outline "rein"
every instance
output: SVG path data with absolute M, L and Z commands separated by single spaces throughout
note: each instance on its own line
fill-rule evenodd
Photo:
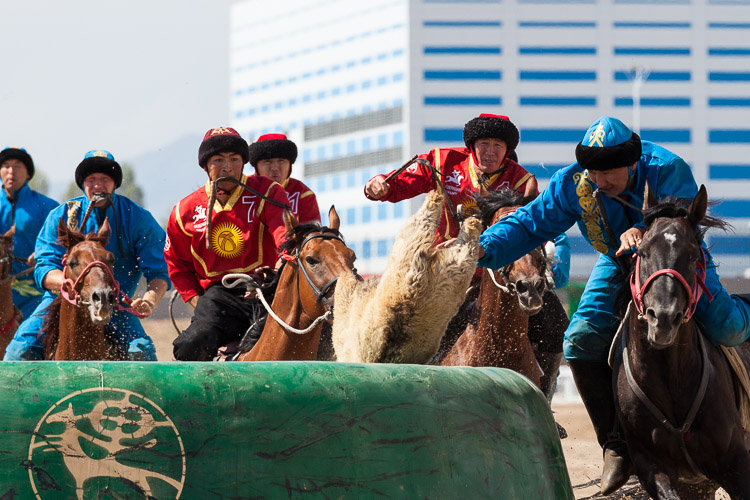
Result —
M 684 315 L 683 323 L 687 323 L 693 316 L 702 293 L 706 294 L 710 301 L 714 299 L 705 284 L 706 268 L 706 261 L 704 252 L 701 247 L 701 258 L 696 265 L 697 276 L 692 289 L 686 279 L 678 272 L 672 269 L 668 268 L 658 270 L 650 275 L 641 286 L 640 279 L 640 268 L 641 256 L 637 253 L 633 255 L 636 260 L 635 269 L 630 278 L 630 287 L 634 305 L 638 313 L 638 319 L 644 319 L 644 312 L 643 297 L 649 285 L 658 277 L 665 275 L 675 279 L 684 287 L 688 295 L 688 301 Z
M 67 254 L 65 254 L 62 260 L 63 266 L 63 274 L 64 278 L 61 286 L 60 293 L 65 300 L 74 306 L 79 307 L 79 305 L 87 305 L 91 304 L 80 299 L 80 293 L 78 290 L 78 286 L 84 278 L 93 268 L 98 267 L 103 270 L 113 283 L 115 291 L 114 294 L 118 300 L 122 295 L 122 300 L 126 305 L 125 307 L 116 299 L 116 310 L 129 312 L 140 318 L 144 318 L 147 316 L 131 307 L 126 307 L 132 305 L 132 300 L 120 289 L 119 282 L 115 279 L 111 269 L 103 261 L 94 261 L 88 264 L 75 280 L 65 277 L 69 268 L 67 264 Z

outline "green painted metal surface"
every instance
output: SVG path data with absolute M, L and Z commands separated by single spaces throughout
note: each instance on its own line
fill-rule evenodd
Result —
M 508 370 L 485 368 L 448 368 L 405 365 L 353 365 L 311 362 L 219 363 L 3 362 L 0 369 L 0 499 L 178 498 L 201 499 L 248 498 L 440 498 L 573 499 L 572 491 L 553 419 L 544 398 L 528 380 Z

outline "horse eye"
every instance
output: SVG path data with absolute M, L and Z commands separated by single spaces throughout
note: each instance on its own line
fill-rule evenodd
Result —
M 308 265 L 314 266 L 318 264 L 319 262 L 318 260 L 311 256 L 306 256 L 305 259 L 306 263 L 310 264 Z

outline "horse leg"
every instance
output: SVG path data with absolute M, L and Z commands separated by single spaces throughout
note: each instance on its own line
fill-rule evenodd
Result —
M 675 491 L 667 474 L 655 471 L 656 466 L 653 464 L 644 464 L 645 470 L 640 470 L 636 464 L 636 471 L 641 483 L 651 497 L 657 500 L 680 500 L 680 495 Z
M 714 479 L 729 494 L 732 499 L 750 500 L 750 481 L 747 479 L 750 474 L 750 453 L 744 446 L 744 439 L 739 435 L 735 443 L 732 448 L 725 456 L 733 458 L 724 462 L 727 466 L 720 467 L 717 475 Z

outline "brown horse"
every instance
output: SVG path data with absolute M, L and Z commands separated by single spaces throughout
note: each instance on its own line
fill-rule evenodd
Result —
M 21 311 L 13 304 L 12 288 L 13 274 L 13 267 L 14 257 L 12 252 L 13 244 L 13 239 L 15 232 L 15 226 L 12 226 L 6 233 L 0 236 L 0 360 L 3 356 L 6 348 L 10 342 L 21 321 L 22 317 Z
M 97 233 L 84 234 L 69 229 L 61 218 L 58 228 L 59 243 L 68 250 L 63 260 L 63 283 L 60 296 L 56 297 L 48 308 L 43 328 L 44 338 L 44 358 L 59 360 L 90 360 L 123 359 L 125 354 L 107 346 L 107 326 L 113 313 L 118 307 L 119 286 L 113 275 L 114 255 L 105 249 L 110 233 L 110 227 L 106 219 Z
M 483 270 L 476 305 L 470 314 L 468 323 L 464 331 L 439 364 L 446 366 L 490 366 L 510 368 L 522 374 L 539 386 L 541 373 L 528 334 L 529 317 L 539 312 L 543 305 L 543 295 L 550 286 L 547 271 L 549 263 L 543 250 L 538 247 L 500 271 Z M 478 203 L 486 226 L 493 224 L 506 215 L 514 211 L 528 200 L 508 190 L 489 192 L 487 197 L 479 198 Z
M 282 248 L 287 256 L 280 270 L 274 298 L 270 306 L 270 312 L 259 340 L 248 352 L 243 352 L 237 357 L 238 361 L 299 360 L 313 360 L 317 358 L 323 321 L 332 321 L 334 285 L 340 275 L 357 272 L 354 268 L 355 254 L 344 242 L 339 232 L 340 218 L 332 206 L 328 214 L 330 227 L 321 227 L 316 224 L 300 224 L 289 211 L 285 211 L 284 220 L 287 232 L 287 240 Z M 258 299 L 264 300 L 262 287 Z
M 724 355 L 704 338 L 692 316 L 704 285 L 705 259 L 701 244 L 704 227 L 725 227 L 724 222 L 706 216 L 708 196 L 702 185 L 699 193 L 689 206 L 676 200 L 658 203 L 647 186 L 644 204 L 644 219 L 648 229 L 638 250 L 635 268 L 631 276 L 632 302 L 623 327 L 618 349 L 613 350 L 613 362 L 616 408 L 636 473 L 650 496 L 657 499 L 694 497 L 705 498 L 720 485 L 733 498 L 750 499 L 750 435 L 743 428 L 731 369 Z M 747 344 L 737 349 L 747 367 L 749 359 Z

